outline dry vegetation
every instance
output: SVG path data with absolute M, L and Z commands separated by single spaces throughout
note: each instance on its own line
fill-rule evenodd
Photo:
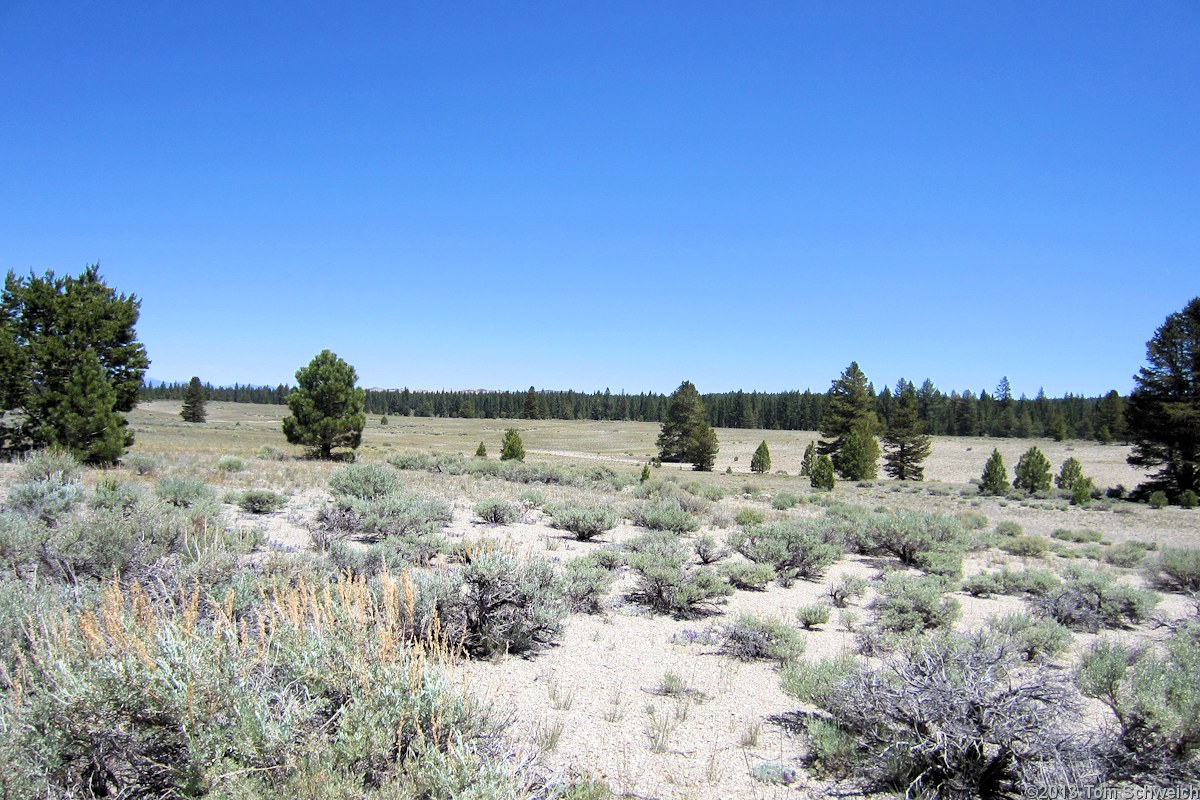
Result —
M 277 593 L 242 621 L 287 630 L 293 648 L 329 658 L 317 627 L 354 619 L 340 643 L 363 650 L 349 670 L 378 693 L 392 663 L 428 684 L 454 686 L 446 713 L 460 721 L 491 708 L 473 723 L 479 746 L 466 752 L 434 737 L 421 745 L 452 772 L 485 767 L 494 795 L 606 797 L 709 798 L 822 796 L 830 787 L 853 794 L 870 770 L 838 768 L 837 735 L 808 723 L 828 719 L 807 670 L 863 653 L 861 663 L 915 669 L 904 644 L 881 633 L 898 618 L 890 597 L 915 597 L 939 580 L 928 631 L 1001 629 L 1004 614 L 1048 619 L 1077 600 L 1066 593 L 1074 568 L 1109 578 L 1122 591 L 1159 589 L 1158 596 L 1129 595 L 1111 621 L 1102 608 L 1063 635 L 1049 627 L 1009 637 L 1026 647 L 1020 670 L 1045 669 L 1066 680 L 1098 641 L 1161 646 L 1195 609 L 1184 586 L 1151 585 L 1147 568 L 1165 548 L 1200 548 L 1200 512 L 1103 499 L 1078 507 L 1054 493 L 1032 498 L 978 497 L 972 485 L 995 446 L 1011 469 L 1030 441 L 936 438 L 923 483 L 870 482 L 816 494 L 796 473 L 812 432 L 719 430 L 721 449 L 712 475 L 662 467 L 641 484 L 639 470 L 654 455 L 655 423 L 519 421 L 530 482 L 510 480 L 468 458 L 481 440 L 497 455 L 507 420 L 370 418 L 358 462 L 382 467 L 380 493 L 329 482 L 342 465 L 302 459 L 279 433 L 285 407 L 211 403 L 203 426 L 180 422 L 178 403 L 153 402 L 129 415 L 138 442 L 121 468 L 83 474 L 88 497 L 127 483 L 152 496 L 166 478 L 207 485 L 215 506 L 192 519 L 237 540 L 220 568 L 202 557 L 176 558 L 192 581 L 170 577 L 161 561 L 133 569 L 106 564 L 73 616 L 3 629 L 34 663 L 54 636 L 79 638 L 78 659 L 105 653 L 123 663 L 144 662 L 139 680 L 155 681 L 155 650 L 184 635 L 185 619 L 145 605 L 164 596 L 188 608 L 188 586 L 218 585 L 203 652 L 207 658 L 238 617 L 246 573 Z M 1054 466 L 1073 456 L 1099 487 L 1133 486 L 1143 477 L 1127 467 L 1124 447 L 1038 441 Z M 904 524 L 930 538 L 913 552 L 885 547 L 885 526 Z M 988 645 L 971 654 L 935 653 L 942 674 L 980 659 L 1009 657 Z M 251 489 L 275 494 L 283 507 L 258 515 L 237 505 Z M 1083 716 L 1092 730 L 1116 724 L 1103 698 L 1084 700 Z M 10 653 L 5 660 L 6 697 L 33 680 Z M 765 437 L 776 473 L 750 475 L 750 456 Z M 544 614 L 535 620 L 472 610 L 507 603 Z M 278 639 L 246 637 L 236 640 L 265 663 Z M 274 787 L 287 793 L 313 778 L 319 759 Z M 0 473 L 7 505 L 22 477 L 16 464 Z M 362 757 L 380 777 L 400 769 L 378 753 Z M 809 559 L 793 581 L 771 580 L 799 555 Z M 323 718 L 313 710 L 292 732 L 316 735 Z M 861 677 L 843 685 L 868 697 L 884 696 Z M 212 769 L 207 789 L 237 795 Z M 820 543 L 835 549 L 829 562 L 809 562 Z M 368 637 L 360 623 L 377 618 L 385 636 Z M 393 605 L 366 590 L 370 584 L 392 593 Z M 342 752 L 335 741 L 327 753 L 333 765 Z M 18 569 L 19 581 L 48 580 Z M 954 529 L 936 535 L 935 516 Z M 537 478 L 558 469 L 559 483 Z M 86 563 L 72 566 L 81 585 Z

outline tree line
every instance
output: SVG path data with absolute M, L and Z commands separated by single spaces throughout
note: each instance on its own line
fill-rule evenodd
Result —
M 1068 394 L 1061 398 L 1012 396 L 1007 379 L 1002 379 L 994 391 L 944 393 L 928 379 L 918 386 L 902 378 L 895 389 L 889 386 L 878 392 L 868 383 L 866 390 L 874 412 L 886 428 L 903 408 L 898 395 L 910 387 L 915 396 L 916 414 L 928 435 L 1012 437 L 1018 438 L 1095 439 L 1104 442 L 1125 440 L 1124 399 L 1115 389 L 1101 397 Z M 535 390 L 522 391 L 432 391 L 365 389 L 364 411 L 371 416 L 397 416 L 630 421 L 663 422 L 667 417 L 671 396 L 655 393 L 580 392 L 571 390 Z M 708 424 L 717 428 L 819 430 L 830 405 L 832 393 L 807 390 L 771 393 L 741 391 L 700 395 Z M 205 394 L 208 400 L 286 405 L 290 385 L 216 387 L 204 383 Z M 160 382 L 145 384 L 140 395 L 143 400 L 184 399 L 189 384 Z

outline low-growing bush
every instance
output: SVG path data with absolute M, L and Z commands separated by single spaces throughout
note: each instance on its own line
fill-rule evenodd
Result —
M 620 520 L 614 508 L 606 504 L 586 504 L 575 502 L 566 502 L 547 506 L 546 511 L 551 515 L 553 527 L 571 532 L 580 541 L 588 541 L 616 527 Z
M 331 492 L 336 496 L 361 500 L 376 500 L 399 493 L 402 489 L 401 477 L 396 470 L 386 465 L 377 463 L 353 463 L 338 468 L 330 475 L 328 483 Z
M 756 564 L 752 562 L 738 561 L 723 565 L 721 572 L 733 587 L 738 589 L 754 591 L 763 591 L 770 582 L 776 578 L 774 569 L 768 564 Z
M 874 612 L 876 625 L 882 632 L 899 633 L 916 633 L 936 629 L 949 629 L 962 613 L 958 600 L 943 595 L 949 589 L 944 579 L 928 576 L 918 577 L 894 572 L 885 579 L 876 597 L 867 607 Z
M 669 531 L 680 533 L 696 531 L 700 526 L 700 519 L 696 516 L 683 508 L 678 497 L 659 500 L 648 500 L 633 506 L 629 514 L 634 525 L 656 531 Z
M 229 473 L 242 472 L 245 468 L 245 461 L 238 457 L 230 455 L 224 455 L 219 458 L 216 469 L 220 472 Z
M 639 576 L 632 598 L 644 603 L 653 611 L 687 618 L 709 613 L 717 600 L 732 593 L 734 588 L 724 579 L 708 568 L 694 569 L 688 566 L 688 552 L 675 536 L 663 532 L 651 532 L 629 542 L 626 546 L 631 550 L 626 562 Z
M 211 487 L 201 480 L 179 476 L 167 476 L 160 479 L 155 486 L 155 493 L 163 500 L 171 505 L 181 508 L 189 508 L 215 499 L 215 495 Z
M 692 543 L 693 551 L 702 564 L 708 565 L 721 560 L 728 555 L 728 551 L 719 544 L 711 534 L 705 533 L 696 536 Z
M 930 561 L 928 553 L 957 553 L 960 558 L 968 543 L 967 537 L 960 521 L 953 517 L 937 515 L 903 509 L 894 511 L 875 512 L 864 520 L 867 530 L 867 537 L 873 547 L 896 557 L 904 565 L 921 567 L 921 561 Z
M 777 510 L 787 510 L 803 503 L 805 499 L 801 496 L 790 492 L 783 491 L 775 494 L 772 500 L 772 507 Z
M 845 679 L 858 668 L 859 660 L 851 655 L 843 655 L 832 658 L 825 658 L 814 661 L 798 661 L 785 665 L 780 673 L 782 690 L 787 694 L 807 704 L 824 708 L 839 683 Z
M 970 511 L 966 511 L 959 514 L 959 518 L 963 526 L 967 530 L 982 530 L 987 526 L 988 520 L 987 516 L 979 512 Z
M 254 489 L 243 492 L 237 499 L 237 506 L 247 513 L 260 514 L 272 513 L 284 507 L 287 503 L 287 499 L 283 496 L 269 490 Z
M 734 515 L 734 521 L 737 525 L 744 526 L 758 525 L 764 523 L 766 519 L 765 515 L 761 510 L 745 507 L 739 509 Z
M 1161 589 L 1192 594 L 1200 592 L 1200 550 L 1188 548 L 1174 548 L 1164 547 L 1151 562 L 1148 568 L 1152 582 Z
M 1051 534 L 1052 538 L 1077 544 L 1092 543 L 1102 543 L 1104 540 L 1102 534 L 1094 530 L 1089 529 L 1081 530 L 1070 530 L 1061 528 L 1056 530 Z
M 482 500 L 475 504 L 473 511 L 486 524 L 503 526 L 511 524 L 521 519 L 521 510 L 519 506 L 502 498 L 494 497 Z
M 1015 537 L 1022 535 L 1024 531 L 1020 524 L 1012 521 L 1002 521 L 996 525 L 994 529 L 996 534 L 1000 536 Z
M 783 663 L 789 662 L 804 652 L 804 643 L 795 629 L 780 620 L 750 615 L 741 615 L 722 629 L 720 650 L 724 654 L 743 660 L 773 660 Z
M 1147 548 L 1143 543 L 1135 541 L 1125 541 L 1106 549 L 1104 556 L 1105 562 L 1121 568 L 1134 568 L 1143 563 L 1147 553 Z
M 833 606 L 837 608 L 846 608 L 850 600 L 862 596 L 868 586 L 868 581 L 860 576 L 843 574 L 828 588 L 827 593 Z
M 1041 615 L 1052 619 L 1072 629 L 1094 633 L 1103 628 L 1122 628 L 1145 620 L 1159 600 L 1157 594 L 1117 583 L 1111 574 L 1071 566 L 1065 572 L 1065 582 L 1055 590 L 1034 600 L 1034 608 Z
M 844 552 L 839 546 L 828 541 L 821 526 L 813 520 L 790 520 L 790 521 L 752 526 L 730 533 L 728 539 L 730 546 L 751 561 L 772 566 L 781 585 L 787 586 L 795 579 L 819 579 L 827 567 L 836 561 Z
M 152 475 L 158 470 L 159 466 L 156 459 L 148 455 L 140 453 L 128 453 L 121 460 L 121 464 L 135 473 L 140 476 Z
M 1025 558 L 1042 558 L 1049 550 L 1049 544 L 1045 537 L 1020 534 L 999 543 L 999 549 L 1012 555 Z
M 1157 509 L 1161 509 L 1169 505 L 1169 499 L 1165 492 L 1158 490 L 1151 493 L 1148 499 L 1148 503 L 1151 508 Z
M 572 611 L 593 614 L 603 611 L 603 601 L 616 579 L 611 567 L 606 566 L 592 554 L 566 562 L 561 582 L 561 591 Z
M 69 514 L 84 495 L 78 482 L 74 480 L 65 480 L 61 474 L 26 480 L 16 484 L 9 489 L 5 504 L 9 509 L 31 517 L 37 518 L 48 524 L 55 524 L 62 518 Z
M 796 612 L 797 621 L 806 630 L 810 630 L 818 626 L 823 625 L 829 622 L 831 615 L 831 608 L 828 606 L 814 604 L 801 607 Z
M 989 620 L 989 629 L 1007 638 L 1012 649 L 1028 661 L 1055 657 L 1066 651 L 1072 640 L 1072 633 L 1067 627 L 1050 619 L 1036 619 L 1025 613 L 1015 613 Z

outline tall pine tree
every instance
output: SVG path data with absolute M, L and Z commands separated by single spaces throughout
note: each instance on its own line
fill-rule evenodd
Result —
M 199 377 L 193 376 L 190 381 L 184 396 L 181 411 L 181 417 L 185 422 L 194 423 L 204 423 L 206 419 L 206 400 L 205 391 Z
M 913 385 L 909 383 L 897 389 L 896 401 L 893 406 L 891 423 L 884 436 L 885 462 L 885 472 L 895 480 L 923 481 L 923 462 L 931 452 L 933 442 L 925 433 L 926 425 L 919 419 L 917 395 Z
M 660 461 L 671 463 L 692 463 L 697 470 L 707 471 L 712 469 L 718 448 L 717 436 L 707 422 L 705 410 L 696 387 L 689 381 L 684 380 L 670 398 L 666 414 L 657 443 Z
M 878 431 L 879 425 L 874 409 L 874 399 L 870 390 L 867 378 L 856 362 L 851 362 L 848 368 L 832 384 L 826 409 L 821 421 L 821 439 L 818 444 L 818 454 L 829 456 L 837 472 L 848 479 L 857 480 L 862 478 L 848 476 L 842 461 L 842 452 L 852 431 L 858 429 L 854 464 L 850 471 L 856 475 L 861 473 L 868 454 L 861 448 L 869 446 L 864 438 L 869 437 L 874 447 L 874 453 L 878 456 L 878 444 L 874 438 Z
M 283 419 L 283 430 L 288 442 L 305 446 L 322 458 L 330 459 L 334 446 L 355 449 L 361 444 L 362 431 L 365 425 L 364 402 L 364 390 L 355 386 L 357 375 L 353 367 L 328 350 L 324 350 L 307 365 L 296 372 L 298 386 L 288 394 L 287 403 L 293 415 Z

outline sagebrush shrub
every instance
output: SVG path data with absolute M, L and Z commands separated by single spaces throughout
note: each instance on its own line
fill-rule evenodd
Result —
M 723 565 L 721 572 L 732 586 L 739 589 L 757 591 L 762 591 L 776 576 L 774 569 L 770 564 L 756 564 L 752 562 L 737 561 Z
M 804 502 L 804 498 L 799 495 L 789 492 L 784 491 L 776 493 L 772 500 L 772 508 L 779 510 L 788 510 Z
M 402 481 L 397 471 L 384 464 L 374 463 L 353 463 L 338 468 L 329 476 L 329 488 L 334 495 L 362 500 L 376 500 L 399 493 L 402 489 Z
M 565 502 L 547 506 L 546 511 L 551 515 L 553 527 L 572 532 L 579 541 L 588 541 L 614 528 L 620 521 L 615 510 L 609 504 L 586 504 L 575 502 Z
M 860 576 L 842 574 L 829 588 L 826 592 L 835 608 L 846 608 L 850 600 L 861 596 L 868 587 L 868 581 Z
M 245 469 L 245 461 L 238 457 L 230 455 L 224 455 L 219 458 L 217 465 L 217 471 L 228 473 L 240 472 Z
M 796 614 L 797 620 L 802 627 L 806 630 L 810 630 L 818 626 L 828 623 L 831 616 L 831 607 L 822 605 L 807 605 L 798 609 Z
M 189 508 L 215 500 L 215 495 L 211 487 L 201 480 L 179 476 L 167 476 L 160 479 L 155 486 L 155 493 L 166 502 L 176 507 L 183 508 Z
M 708 565 L 719 561 L 728 555 L 728 551 L 719 544 L 711 534 L 703 533 L 695 537 L 692 543 L 693 551 L 702 564 Z
M 54 524 L 71 512 L 84 495 L 80 486 L 75 480 L 64 480 L 61 474 L 27 480 L 10 487 L 5 504 L 9 509 L 41 520 L 49 524 Z
M 593 614 L 603 610 L 603 602 L 616 579 L 613 568 L 608 566 L 593 553 L 566 563 L 561 582 L 561 591 L 572 611 Z
M 1065 581 L 1057 589 L 1032 601 L 1037 612 L 1072 629 L 1094 633 L 1103 628 L 1122 628 L 1146 619 L 1160 599 L 1155 593 L 1117 583 L 1111 574 L 1071 566 L 1064 571 Z
M 639 576 L 633 596 L 654 611 L 682 617 L 694 617 L 710 612 L 715 601 L 732 593 L 734 588 L 716 573 L 707 568 L 694 569 L 688 565 L 688 551 L 676 536 L 665 532 L 651 532 L 628 542 L 626 546 L 631 551 L 627 557 L 627 563 Z
M 629 515 L 635 525 L 657 531 L 671 531 L 677 533 L 695 532 L 700 526 L 700 519 L 682 507 L 680 499 L 674 498 L 659 500 L 648 500 L 633 506 Z
M 780 620 L 750 615 L 742 615 L 722 627 L 720 651 L 724 654 L 743 660 L 767 659 L 787 663 L 804 652 L 804 643 L 795 629 Z
M 783 522 L 751 526 L 729 534 L 728 541 L 730 546 L 751 561 L 772 566 L 781 585 L 787 586 L 795 579 L 819 579 L 827 567 L 844 554 L 840 546 L 829 541 L 824 528 L 818 522 L 811 520 L 791 520 Z
M 1189 548 L 1176 548 L 1164 547 L 1157 555 L 1148 568 L 1152 581 L 1161 589 L 1192 594 L 1200 591 L 1200 550 Z
M 1067 627 L 1049 619 L 1036 619 L 1025 613 L 1014 613 L 989 620 L 989 628 L 996 633 L 1007 638 L 1012 649 L 1027 661 L 1054 657 L 1064 652 L 1069 646 L 1072 640 L 1072 633 Z
M 237 506 L 247 513 L 260 514 L 272 513 L 286 506 L 287 501 L 285 497 L 270 490 L 252 489 L 244 492 L 237 498 Z
M 737 525 L 744 526 L 758 525 L 764 523 L 766 519 L 765 515 L 761 510 L 746 507 L 738 509 L 734 516 L 734 521 Z
M 508 525 L 521 519 L 521 509 L 517 505 L 499 497 L 491 497 L 476 503 L 473 509 L 475 514 L 484 522 L 491 525 Z
M 880 631 L 898 633 L 918 633 L 929 630 L 950 628 L 961 614 L 961 607 L 957 599 L 944 596 L 948 588 L 946 580 L 936 577 L 918 577 L 897 573 L 893 573 L 887 577 L 879 589 L 879 593 L 868 606 L 875 614 L 875 621 Z

